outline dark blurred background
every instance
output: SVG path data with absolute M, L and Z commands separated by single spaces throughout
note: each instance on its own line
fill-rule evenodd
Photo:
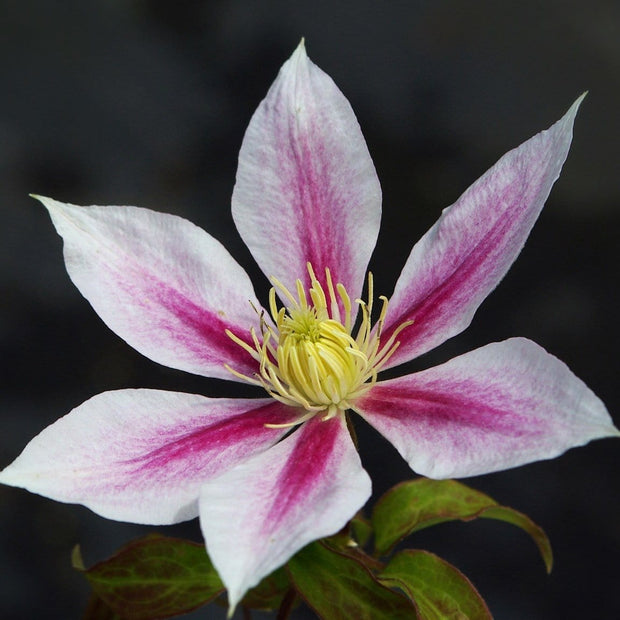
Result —
M 581 92 L 590 91 L 578 117 L 572 151 L 547 206 L 516 266 L 478 312 L 470 329 L 409 367 L 421 368 L 490 342 L 516 335 L 532 338 L 562 359 L 602 397 L 618 424 L 620 420 L 618 297 L 618 245 L 620 193 L 617 148 L 620 124 L 620 4 L 614 1 L 430 2 L 336 2 L 153 0 L 4 0 L 0 5 L 0 345 L 3 367 L 0 377 L 0 468 L 11 462 L 38 431 L 95 393 L 110 389 L 144 386 L 219 395 L 234 395 L 232 384 L 188 376 L 143 359 L 103 325 L 69 280 L 64 269 L 60 242 L 43 208 L 27 196 L 33 191 L 78 204 L 134 204 L 186 216 L 220 239 L 256 279 L 263 295 L 268 289 L 233 226 L 229 208 L 238 151 L 248 119 L 302 35 L 311 58 L 333 77 L 356 111 L 385 192 L 383 226 L 372 264 L 377 290 L 389 294 L 411 246 L 458 195 L 505 152 L 558 119 Z M 532 542 L 520 530 L 492 521 L 445 525 L 417 535 L 411 544 L 435 551 L 461 568 L 476 584 L 498 620 L 607 619 L 619 618 L 620 489 L 618 483 L 620 444 L 608 439 L 572 451 L 561 458 L 471 480 L 472 485 L 529 515 L 546 529 L 554 546 L 556 566 L 548 577 Z M 88 596 L 88 585 L 69 565 L 72 545 L 81 543 L 87 565 L 105 557 L 126 541 L 154 529 L 106 521 L 81 507 L 60 504 L 16 489 L 0 487 L 0 618 L 79 618 Z M 390 445 L 359 423 L 362 456 L 379 492 L 412 475 Z M 197 522 L 157 531 L 200 539 Z M 192 618 L 224 618 L 224 612 L 201 611 Z

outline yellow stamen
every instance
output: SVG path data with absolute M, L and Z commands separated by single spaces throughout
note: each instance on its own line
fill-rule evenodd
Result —
M 397 336 L 413 322 L 407 321 L 398 326 L 384 344 L 380 340 L 389 300 L 381 295 L 381 310 L 374 330 L 371 321 L 374 293 L 372 273 L 368 273 L 368 302 L 356 299 L 361 311 L 361 323 L 354 338 L 352 334 L 353 314 L 351 300 L 344 286 L 340 282 L 334 286 L 329 268 L 325 270 L 326 291 L 317 279 L 309 262 L 307 266 L 311 284 L 307 291 L 299 278 L 295 284 L 296 297 L 284 284 L 274 277 L 269 295 L 269 308 L 274 327 L 260 317 L 261 341 L 254 329 L 250 329 L 251 345 L 228 330 L 227 335 L 259 362 L 259 371 L 255 377 L 249 377 L 226 365 L 227 369 L 237 377 L 263 387 L 275 399 L 290 406 L 302 408 L 305 412 L 290 423 L 265 425 L 271 428 L 283 428 L 295 426 L 322 412 L 324 420 L 329 420 L 350 407 L 349 402 L 365 393 L 377 381 L 377 374 L 398 347 Z M 276 289 L 288 303 L 287 307 L 277 308 Z

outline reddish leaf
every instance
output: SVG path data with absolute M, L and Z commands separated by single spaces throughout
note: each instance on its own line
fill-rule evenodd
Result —
M 95 593 L 115 612 L 127 620 L 154 620 L 166 618 L 188 612 L 205 604 L 220 594 L 224 588 L 206 553 L 204 545 L 183 540 L 155 535 L 151 535 L 128 544 L 110 558 L 84 571 Z M 74 554 L 74 566 L 83 570 L 79 551 Z
M 247 608 L 265 610 L 273 610 L 279 608 L 284 598 L 291 587 L 290 580 L 288 574 L 284 568 L 280 568 L 270 575 L 262 580 L 257 586 L 248 591 L 241 602 L 241 606 Z
M 381 585 L 370 570 L 361 560 L 362 556 L 354 557 L 336 550 L 321 542 L 316 542 L 307 546 L 292 558 L 287 565 L 294 586 L 298 593 L 317 614 L 321 618 L 332 620 L 376 620 L 380 619 L 393 620 L 413 620 L 416 616 L 413 604 L 400 594 Z M 374 566 L 377 560 L 372 560 Z
M 435 555 L 426 551 L 416 550 L 406 550 L 394 556 L 386 568 L 379 576 L 380 581 L 389 586 L 401 588 L 415 604 L 419 620 L 444 620 L 448 618 L 463 620 L 492 620 L 492 617 L 483 599 L 470 581 L 457 568 Z
M 123 620 L 120 616 L 109 607 L 103 600 L 93 593 L 90 598 L 84 614 L 81 620 Z
M 487 518 L 505 521 L 521 528 L 530 535 L 538 547 L 549 572 L 552 566 L 552 553 L 550 543 L 542 528 L 525 515 L 511 508 L 499 505 L 492 498 L 461 483 L 451 480 L 433 480 L 422 478 L 411 481 L 403 482 L 389 490 L 375 505 L 371 519 L 375 534 L 376 555 L 385 555 L 402 539 L 416 531 L 441 523 L 454 520 L 468 521 L 478 518 Z

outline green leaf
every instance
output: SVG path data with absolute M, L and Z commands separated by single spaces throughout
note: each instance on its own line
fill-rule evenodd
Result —
M 414 605 L 400 594 L 380 584 L 368 567 L 363 564 L 361 551 L 353 550 L 355 557 L 330 547 L 322 542 L 314 542 L 300 551 L 288 562 L 287 567 L 294 586 L 298 593 L 317 614 L 321 618 L 331 620 L 406 620 L 411 620 L 416 618 Z M 373 558 L 368 558 L 374 567 L 377 562 Z
M 127 620 L 153 620 L 167 618 L 193 610 L 208 602 L 223 592 L 224 588 L 206 553 L 204 545 L 183 540 L 155 535 L 151 535 L 129 543 L 109 559 L 83 571 L 94 591 L 112 610 Z M 73 554 L 73 563 L 76 568 L 83 570 L 78 548 Z
M 377 554 L 382 555 L 390 551 L 400 540 L 414 532 L 433 525 L 451 520 L 474 518 L 481 510 L 497 503 L 489 497 L 453 480 L 433 480 L 420 478 L 398 484 L 383 495 L 374 506 L 371 520 L 375 531 L 375 543 Z
M 386 568 L 379 576 L 380 581 L 391 587 L 399 587 L 414 601 L 418 614 L 418 620 L 492 620 L 492 617 L 484 601 L 471 582 L 455 567 L 430 552 L 419 550 L 406 550 L 394 556 Z
M 90 598 L 87 607 L 83 616 L 82 615 L 82 620 L 123 620 L 120 615 L 114 612 L 103 600 L 93 593 Z
M 383 555 L 392 550 L 395 545 L 408 535 L 425 528 L 444 522 L 456 520 L 468 521 L 478 518 L 487 518 L 505 521 L 521 528 L 531 536 L 538 547 L 549 572 L 552 566 L 552 553 L 550 543 L 544 531 L 527 516 L 511 508 L 499 505 L 488 496 L 453 480 L 433 480 L 422 478 L 397 485 L 384 494 L 375 505 L 371 520 L 375 533 L 375 546 L 377 555 Z
M 241 606 L 247 608 L 265 610 L 272 610 L 280 607 L 285 596 L 291 587 L 289 576 L 285 568 L 280 568 L 265 578 L 255 587 L 248 591 L 241 602 Z
M 368 519 L 363 516 L 361 512 L 354 516 L 350 523 L 351 531 L 353 537 L 360 547 L 364 547 L 368 542 L 373 532 L 372 525 Z
M 498 505 L 484 509 L 479 515 L 479 517 L 503 521 L 514 525 L 520 528 L 529 534 L 536 544 L 545 564 L 547 572 L 550 573 L 553 565 L 553 555 L 549 539 L 542 528 L 530 519 L 527 515 L 509 507 Z
M 120 616 L 109 607 L 97 594 L 93 592 L 90 597 L 82 619 L 83 620 L 123 620 Z M 80 546 L 76 544 L 72 550 L 71 559 L 71 563 L 73 568 L 81 572 L 86 571 L 85 566 L 82 558 Z

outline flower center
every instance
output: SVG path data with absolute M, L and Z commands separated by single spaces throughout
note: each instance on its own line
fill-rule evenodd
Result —
M 277 363 L 282 379 L 302 403 L 328 407 L 346 408 L 344 401 L 363 381 L 368 365 L 368 358 L 342 324 L 332 318 L 319 318 L 316 308 L 291 309 L 278 319 L 279 342 L 276 352 Z
M 242 379 L 263 386 L 272 397 L 288 405 L 304 408 L 306 413 L 289 425 L 295 425 L 320 412 L 325 412 L 324 419 L 332 418 L 340 411 L 350 408 L 350 401 L 366 392 L 376 381 L 378 372 L 398 347 L 397 336 L 411 321 L 402 323 L 381 347 L 380 339 L 388 303 L 386 297 L 380 297 L 382 307 L 375 328 L 370 324 L 373 305 L 373 275 L 368 273 L 368 301 L 356 300 L 361 310 L 361 323 L 354 338 L 352 334 L 352 303 L 343 284 L 333 285 L 329 268 L 325 272 L 325 287 L 318 281 L 310 264 L 307 264 L 312 286 L 306 291 L 300 279 L 296 281 L 296 296 L 275 278 L 271 278 L 274 286 L 270 291 L 270 313 L 273 325 L 261 315 L 261 341 L 255 331 L 251 330 L 253 347 L 227 330 L 227 335 L 255 358 L 260 365 L 255 377 L 248 377 L 227 366 L 228 370 Z M 276 300 L 276 288 L 288 302 L 287 306 L 278 308 Z

